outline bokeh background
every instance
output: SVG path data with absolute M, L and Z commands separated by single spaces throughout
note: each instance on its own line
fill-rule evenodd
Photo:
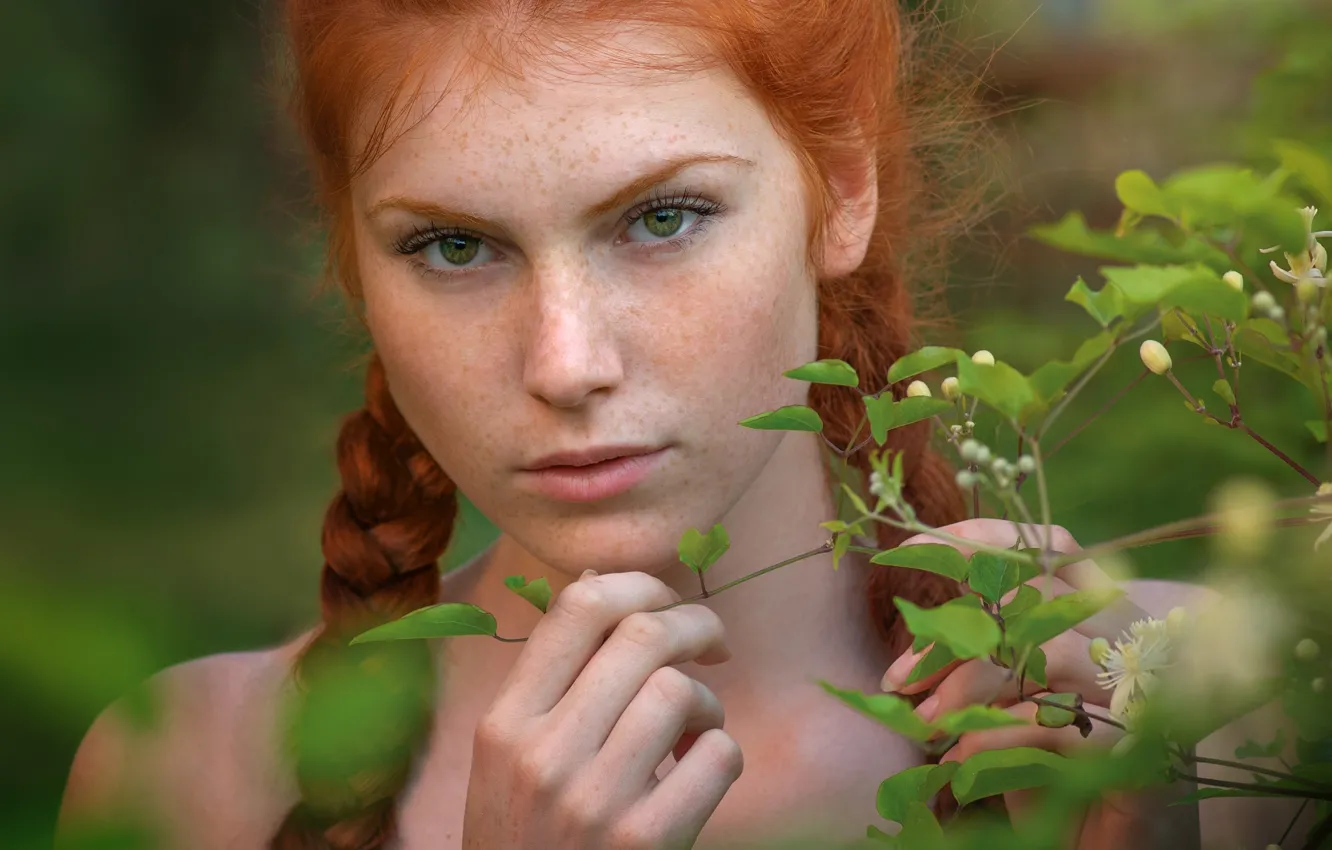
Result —
M 252 0 L 10 0 L 0 5 L 0 772 L 0 847 L 47 847 L 67 768 L 81 736 L 98 712 L 144 677 L 189 657 L 279 643 L 315 621 L 321 514 L 336 485 L 332 448 L 340 416 L 359 405 L 362 340 L 348 328 L 339 299 L 316 291 L 320 254 L 302 161 L 274 83 L 274 4 Z M 958 249 L 947 292 L 954 331 L 928 341 L 988 348 L 1021 368 L 1069 354 L 1094 328 L 1062 295 L 1079 273 L 1095 281 L 1095 262 L 1059 255 L 1023 236 L 1025 229 L 1076 208 L 1101 227 L 1119 216 L 1112 181 L 1119 171 L 1140 167 L 1159 179 L 1178 167 L 1237 157 L 1269 167 L 1268 138 L 1296 138 L 1332 152 L 1332 3 L 1289 0 L 972 0 L 944 7 L 989 73 L 986 96 L 1001 108 L 995 157 L 1005 178 L 1005 201 Z M 1248 471 L 1284 493 L 1305 493 L 1301 480 L 1240 434 L 1202 424 L 1163 382 L 1146 382 L 1058 454 L 1051 479 L 1058 520 L 1085 543 L 1200 512 L 1222 475 Z M 1313 416 L 1312 402 L 1287 381 L 1248 384 L 1247 417 L 1269 439 L 1331 478 L 1323 452 L 1299 423 Z M 1202 543 L 1179 542 L 1140 551 L 1132 564 L 1146 575 L 1189 575 L 1204 558 Z M 1120 354 L 1066 419 L 1070 426 L 1128 383 L 1141 369 L 1131 350 Z M 485 546 L 494 528 L 466 505 L 449 566 Z

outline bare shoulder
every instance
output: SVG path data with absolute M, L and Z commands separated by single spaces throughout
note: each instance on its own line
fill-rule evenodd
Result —
M 274 828 L 298 793 L 281 760 L 280 704 L 290 669 L 306 638 L 302 636 L 281 646 L 259 651 L 218 654 L 175 665 L 150 678 L 135 698 L 125 698 L 110 706 L 95 720 L 79 746 L 68 777 L 60 814 L 61 835 L 102 819 L 138 818 L 171 836 L 189 836 L 191 847 L 248 845 L 247 837 Z

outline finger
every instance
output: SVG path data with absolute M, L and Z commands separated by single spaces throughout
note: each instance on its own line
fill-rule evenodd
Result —
M 909 695 L 930 689 L 963 662 L 959 660 L 953 660 L 937 671 L 915 682 L 907 684 L 907 680 L 912 672 L 935 648 L 932 643 L 917 653 L 908 649 L 893 662 L 883 676 L 881 682 L 882 691 Z
M 631 613 L 665 606 L 681 598 L 657 578 L 636 572 L 601 576 L 587 575 L 564 588 L 550 606 L 547 614 L 541 617 L 501 687 L 492 707 L 496 713 L 510 717 L 535 717 L 548 711 L 557 704 L 587 662 L 602 644 L 608 631 Z
M 674 667 L 662 667 L 653 672 L 615 724 L 604 744 L 593 760 L 590 775 L 599 777 L 612 792 L 626 803 L 641 796 L 648 789 L 657 769 L 685 734 L 695 739 L 707 730 L 723 727 L 724 712 L 721 702 L 709 688 Z
M 743 756 L 737 743 L 722 729 L 711 729 L 702 734 L 681 761 L 632 808 L 623 821 L 636 842 L 626 846 L 645 846 L 680 849 L 693 847 L 704 825 L 715 811 L 724 795 L 743 771 Z
M 941 762 L 952 761 L 962 762 L 979 752 L 1017 747 L 1032 747 L 1065 754 L 1089 747 L 1109 748 L 1123 736 L 1122 729 L 1092 720 L 1093 733 L 1085 739 L 1073 725 L 1060 728 L 1048 728 L 1034 723 L 1038 704 L 1024 701 L 1005 710 L 1026 724 L 982 730 L 963 734 L 956 745 L 941 756 Z
M 690 604 L 659 612 L 635 612 L 621 620 L 610 637 L 589 661 L 548 716 L 573 750 L 591 756 L 600 750 L 624 711 L 659 670 L 699 658 L 715 657 L 724 650 L 724 628 L 717 614 L 705 606 Z

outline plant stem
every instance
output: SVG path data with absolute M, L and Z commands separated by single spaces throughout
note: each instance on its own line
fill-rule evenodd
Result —
M 1053 457 L 1060 449 L 1094 421 L 1107 412 L 1140 382 L 1152 373 L 1144 368 L 1142 372 L 1131 382 L 1114 396 L 1094 414 L 1076 427 L 1051 449 L 1046 457 Z
M 1297 822 L 1309 805 L 1310 801 L 1306 799 L 1301 804 L 1289 822 L 1276 844 L 1280 845 L 1285 842 Z
M 706 586 L 703 572 L 699 570 L 698 575 L 701 591 L 702 598 L 708 598 L 710 594 Z
M 1316 487 L 1321 484 L 1320 480 L 1302 466 L 1255 432 L 1246 424 L 1241 422 L 1237 427 L 1246 433 L 1310 482 Z
M 712 590 L 710 596 L 715 596 L 728 589 L 765 574 L 805 559 L 832 551 L 832 546 L 826 543 L 816 548 L 752 572 Z M 703 595 L 695 595 L 667 605 L 651 610 L 655 612 L 662 611 L 703 599 Z
M 1041 517 L 1044 528 L 1043 557 L 1051 554 L 1051 547 L 1053 534 L 1052 515 L 1043 459 L 1039 441 L 1033 438 L 1030 442 L 1032 456 L 1036 465 L 1036 472 L 1041 512 Z M 1052 573 L 1054 569 L 1048 568 L 1048 564 L 1043 563 L 1047 568 L 1047 573 Z
M 1086 716 L 1091 719 L 1126 731 L 1125 726 L 1112 718 L 1088 711 L 1084 708 L 1075 708 L 1035 696 L 1025 696 L 1024 700 L 1029 702 L 1061 709 Z
M 1171 770 L 1176 779 L 1191 781 L 1198 784 L 1240 790 L 1249 790 L 1259 792 L 1265 795 L 1271 795 L 1293 797 L 1305 799 L 1327 800 L 1332 801 L 1332 791 L 1325 792 L 1312 789 L 1306 791 L 1298 789 L 1278 788 L 1250 783 L 1235 782 L 1215 779 L 1184 773 L 1177 770 Z
M 1246 763 L 1198 756 L 1181 751 L 1177 754 L 1183 760 L 1194 763 L 1228 767 L 1301 784 L 1325 791 L 1332 791 L 1332 785 L 1320 783 L 1275 770 L 1257 767 Z

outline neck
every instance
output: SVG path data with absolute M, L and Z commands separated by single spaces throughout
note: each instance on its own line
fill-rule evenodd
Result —
M 890 660 L 870 621 L 864 586 L 872 567 L 863 555 L 845 555 L 834 572 L 830 553 L 821 553 L 749 580 L 698 602 L 718 612 L 725 626 L 732 659 L 718 666 L 685 665 L 681 668 L 713 690 L 729 706 L 748 703 L 761 705 L 779 693 L 788 700 L 794 689 L 820 692 L 812 683 L 823 677 L 838 686 L 873 691 Z M 744 498 L 722 519 L 732 546 L 704 575 L 710 590 L 765 567 L 819 547 L 832 536 L 818 524 L 836 516 L 822 443 L 815 434 L 787 433 L 774 456 Z M 477 603 L 496 614 L 503 636 L 528 634 L 541 614 L 501 586 L 506 575 L 546 576 L 555 595 L 575 578 L 541 564 L 514 539 L 503 534 L 479 564 L 474 586 Z M 699 576 L 678 561 L 655 574 L 685 599 L 701 593 Z

